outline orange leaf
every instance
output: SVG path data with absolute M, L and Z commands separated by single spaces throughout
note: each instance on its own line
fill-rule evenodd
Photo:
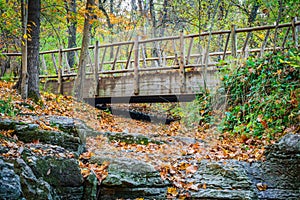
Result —
M 198 166 L 194 165 L 192 165 L 186 168 L 186 173 L 190 174 L 189 173 L 195 174 L 194 173 L 198 170 Z

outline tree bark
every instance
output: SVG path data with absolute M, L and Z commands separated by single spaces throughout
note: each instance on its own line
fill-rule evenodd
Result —
M 163 14 L 161 22 L 161 26 L 160 37 L 163 37 L 164 35 L 164 33 L 166 26 L 168 14 L 168 0 L 164 0 L 163 7 Z
M 86 9 L 88 12 L 85 16 L 84 26 L 82 43 L 80 56 L 79 61 L 79 69 L 77 77 L 75 83 L 74 89 L 74 93 L 75 97 L 79 100 L 82 100 L 83 98 L 84 83 L 85 79 L 86 67 L 86 63 L 88 55 L 88 48 L 90 41 L 90 34 L 91 26 L 90 22 L 92 14 L 92 12 L 91 8 L 94 3 L 94 0 L 87 0 L 86 7 Z
M 261 5 L 261 3 L 257 0 L 255 0 L 251 10 L 250 15 L 248 19 L 248 26 L 249 26 L 251 27 L 253 22 L 254 22 L 257 16 L 258 10 Z
M 22 70 L 20 78 L 21 78 L 21 84 L 20 88 L 21 94 L 22 99 L 26 99 L 28 96 L 28 81 L 27 62 L 27 23 L 28 15 L 27 4 L 27 0 L 22 0 L 21 4 L 22 20 L 22 32 L 23 30 L 22 39 L 22 44 L 21 48 L 22 54 L 22 67 L 21 65 Z
M 71 0 L 69 1 L 65 0 L 65 7 L 67 12 L 68 34 L 68 48 L 71 48 L 76 47 L 76 37 L 77 21 L 75 17 L 76 17 L 76 0 Z M 75 52 L 73 51 L 67 53 L 68 63 L 71 68 L 74 67 L 75 61 Z
M 33 99 L 33 100 L 37 102 L 40 98 L 39 87 L 39 46 L 40 24 L 40 18 L 41 4 L 41 0 L 29 0 L 28 3 L 28 30 L 27 28 L 28 34 L 30 39 L 28 39 L 27 53 L 28 71 L 29 76 L 28 79 L 28 97 Z
M 39 79 L 39 57 L 40 35 L 40 24 L 41 4 L 41 0 L 29 0 L 28 2 L 27 37 L 28 35 L 27 48 L 27 73 L 25 68 L 22 68 L 20 75 L 21 75 L 19 80 L 14 87 L 21 91 L 21 85 L 26 84 L 26 74 L 28 77 L 28 88 L 27 93 L 29 98 L 33 99 L 36 103 L 40 100 Z M 26 88 L 23 88 L 24 92 L 26 91 Z M 22 62 L 26 62 L 26 59 L 22 58 L 25 60 Z M 25 77 L 23 81 L 22 77 Z

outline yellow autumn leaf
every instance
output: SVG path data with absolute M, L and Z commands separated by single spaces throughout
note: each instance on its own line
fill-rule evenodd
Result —
M 175 197 L 176 195 L 177 197 L 178 192 L 176 188 L 172 187 L 168 187 L 167 192 L 169 194 Z

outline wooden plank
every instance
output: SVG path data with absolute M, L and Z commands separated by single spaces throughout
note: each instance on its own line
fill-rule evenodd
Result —
M 186 83 L 185 66 L 185 50 L 184 41 L 183 32 L 181 32 L 180 35 L 180 66 L 179 70 L 180 82 L 180 91 L 181 93 L 185 93 L 186 87 Z
M 63 86 L 62 71 L 62 51 L 60 50 L 62 50 L 60 47 L 59 53 L 59 57 L 58 72 L 58 88 L 57 93 L 59 94 L 63 94 Z
M 178 54 L 177 53 L 176 49 L 175 40 L 172 40 L 172 44 L 174 52 L 174 57 L 175 55 L 174 62 L 175 60 L 174 64 L 179 66 Z
M 163 57 L 162 66 L 165 67 L 167 63 L 166 62 L 166 56 L 165 52 L 163 52 L 163 56 L 161 57 Z
M 267 26 L 262 26 L 246 28 L 242 28 L 236 29 L 236 33 L 250 32 L 257 31 L 272 29 L 275 29 L 276 27 L 276 25 L 265 25 Z M 202 32 L 204 33 L 196 34 L 192 34 L 184 36 L 185 38 L 196 37 L 203 36 L 207 36 L 211 33 L 207 32 Z M 231 30 L 221 30 L 219 31 L 215 31 L 211 32 L 212 35 L 227 34 L 231 32 Z M 285 24 L 280 24 L 279 23 L 278 28 L 282 28 L 292 26 L 292 24 L 290 23 L 283 23 Z M 294 24 L 297 26 L 299 26 L 300 25 L 300 21 L 298 21 Z
M 44 56 L 45 55 L 41 55 L 42 65 L 44 69 L 44 72 L 47 76 L 48 74 L 46 62 Z
M 270 29 L 268 29 L 266 34 L 262 45 L 260 49 L 260 52 L 259 57 L 262 57 L 264 53 L 268 38 L 270 33 Z
M 295 18 L 297 17 L 293 18 L 292 23 L 292 34 L 294 42 L 295 49 L 296 48 L 298 48 L 298 27 L 297 29 L 296 24 L 297 18 Z
M 290 28 L 289 26 L 285 34 L 283 42 L 281 48 L 282 46 L 282 50 L 285 46 L 286 40 L 287 40 L 290 29 Z
M 137 95 L 139 94 L 139 37 L 138 35 L 135 39 L 134 44 L 134 94 Z
M 224 60 L 226 55 L 227 50 L 230 38 L 231 33 L 229 32 L 227 36 L 227 37 L 224 50 L 223 57 L 222 59 Z
M 146 68 L 147 67 L 146 56 L 146 47 L 145 49 L 146 44 L 142 44 L 141 47 L 142 53 L 141 51 L 142 56 L 143 68 Z
M 162 62 L 161 50 L 159 42 L 155 42 L 156 49 L 157 51 L 156 50 L 159 60 L 158 59 L 158 64 L 161 68 Z
M 70 73 L 70 65 L 69 65 L 66 53 L 61 53 L 63 54 L 63 58 L 64 58 L 67 70 L 67 73 Z
M 105 48 L 102 56 L 102 61 L 101 62 L 99 71 L 101 72 L 105 69 L 103 69 L 104 64 L 105 56 L 107 49 L 108 48 Z
M 120 46 L 117 46 L 117 50 L 116 51 L 115 56 L 111 70 L 114 70 L 115 68 L 116 63 L 118 56 L 120 48 Z
M 248 43 L 249 40 L 252 34 L 252 32 L 248 32 L 243 46 L 242 51 L 242 57 L 245 57 L 246 56 L 245 51 L 247 47 Z
M 132 44 L 129 52 L 128 59 L 127 58 L 125 69 L 128 69 L 129 65 L 130 65 L 131 57 L 134 45 L 135 44 Z
M 191 38 L 190 40 L 189 49 L 188 47 L 188 52 L 186 60 L 186 64 L 189 64 L 190 57 L 193 44 L 193 42 L 194 38 Z
M 234 58 L 238 57 L 237 56 L 237 38 L 236 29 L 236 25 L 232 25 L 231 28 L 231 53 Z
M 96 98 L 98 95 L 99 97 L 99 76 L 98 72 L 99 68 L 99 41 L 97 40 L 95 45 L 94 52 L 94 75 L 95 87 L 94 85 L 95 90 L 94 90 Z
M 58 73 L 58 68 L 56 63 L 56 59 L 54 53 L 52 53 L 51 56 L 52 56 L 52 60 L 56 73 L 57 75 Z
M 79 52 L 75 51 L 75 56 L 77 64 L 77 68 L 78 68 L 79 58 L 78 53 Z

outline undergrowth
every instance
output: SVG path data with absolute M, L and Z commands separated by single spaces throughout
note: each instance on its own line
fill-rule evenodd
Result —
M 7 99 L 9 100 L 4 100 L 0 99 L 0 116 L 5 115 L 12 117 L 16 116 L 18 112 L 19 111 L 15 108 L 11 98 Z
M 221 131 L 249 135 L 260 136 L 264 134 L 271 137 L 278 133 L 287 132 L 295 132 L 299 131 L 299 126 L 300 90 L 299 86 L 300 68 L 300 51 L 294 49 L 287 51 L 280 51 L 268 54 L 261 58 L 249 58 L 243 65 L 233 68 L 228 65 L 222 68 L 223 76 L 221 84 L 226 94 L 227 100 L 225 116 L 221 125 Z

